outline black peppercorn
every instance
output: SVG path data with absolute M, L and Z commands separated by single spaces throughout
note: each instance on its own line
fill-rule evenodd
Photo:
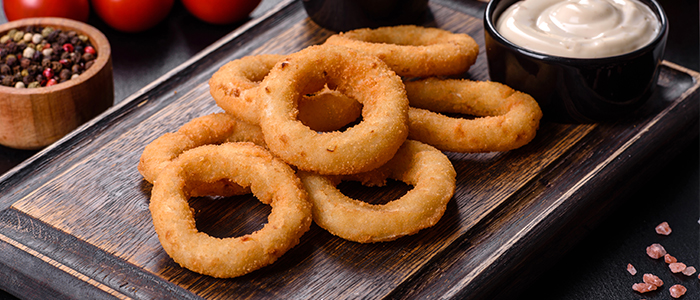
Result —
M 68 42 L 68 36 L 64 33 L 60 32 L 56 40 L 56 43 L 60 45 L 62 45 Z
M 12 86 L 13 84 L 13 76 L 7 75 L 2 78 L 2 85 L 7 86 Z
M 90 53 L 84 53 L 82 56 L 82 60 L 88 62 L 86 61 L 90 61 L 94 59 L 94 56 Z
M 43 58 L 41 62 L 41 66 L 44 68 L 50 68 L 51 66 L 51 59 L 49 58 Z
M 71 71 L 67 69 L 62 69 L 60 72 L 59 77 L 62 81 L 70 79 L 72 75 Z
M 24 69 L 28 68 L 31 64 L 31 59 L 24 57 L 20 60 L 20 66 Z
M 60 71 L 63 67 L 63 63 L 62 65 L 59 61 L 52 61 L 51 64 L 51 69 L 52 69 L 56 72 L 60 72 Z
M 17 46 L 15 42 L 11 41 L 5 44 L 5 48 L 9 53 L 13 53 L 17 52 Z
M 40 72 L 39 66 L 35 65 L 31 65 L 27 70 L 29 75 L 32 76 L 33 76 Z
M 38 51 L 36 51 L 32 57 L 32 60 L 35 62 L 40 62 L 43 57 L 42 53 Z
M 62 47 L 60 45 L 56 44 L 52 44 L 52 47 L 53 53 L 62 53 Z
M 11 67 L 15 65 L 17 63 L 17 59 L 15 55 L 14 54 L 10 54 L 6 57 L 5 62 L 6 64 Z
M 0 74 L 5 75 L 7 75 L 11 74 L 12 71 L 10 67 L 6 64 L 2 64 L 1 66 L 0 64 Z
M 55 30 L 51 32 L 46 36 L 46 40 L 50 43 L 51 43 L 55 42 L 58 36 L 59 32 L 59 30 Z
M 81 55 L 78 54 L 74 52 L 72 53 L 70 53 L 69 58 L 75 63 L 80 63 L 81 61 Z

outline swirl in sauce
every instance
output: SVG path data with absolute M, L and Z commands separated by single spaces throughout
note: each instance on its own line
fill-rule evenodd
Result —
M 646 45 L 658 36 L 661 27 L 659 19 L 648 6 L 636 0 L 524 0 L 514 4 L 504 11 L 497 23 L 497 30 L 504 38 L 517 45 L 536 52 L 569 58 L 596 58 L 613 56 L 631 52 Z

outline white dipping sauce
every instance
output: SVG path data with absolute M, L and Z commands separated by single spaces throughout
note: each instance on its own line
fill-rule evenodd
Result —
M 510 42 L 535 52 L 570 58 L 596 58 L 613 56 L 631 52 L 646 45 L 659 35 L 660 21 L 648 6 L 636 0 L 525 0 L 516 3 L 503 12 L 496 24 L 498 32 Z

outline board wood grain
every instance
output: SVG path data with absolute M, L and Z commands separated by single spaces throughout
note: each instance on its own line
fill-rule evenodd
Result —
M 664 151 L 672 151 L 697 133 L 698 106 L 697 102 L 698 74 L 666 62 L 660 76 L 660 89 L 652 100 L 634 115 L 613 123 L 579 125 L 544 122 L 534 141 L 522 148 L 507 152 L 476 154 L 447 153 L 457 172 L 457 188 L 445 214 L 436 226 L 393 242 L 364 245 L 341 240 L 314 225 L 298 245 L 272 265 L 235 279 L 215 279 L 180 268 L 161 248 L 151 222 L 148 206 L 151 187 L 135 169 L 144 146 L 159 136 L 175 130 L 193 118 L 220 111 L 209 94 L 208 79 L 224 63 L 243 56 L 264 53 L 290 53 L 324 41 L 332 32 L 322 29 L 308 19 L 299 1 L 286 1 L 266 17 L 237 30 L 124 102 L 0 178 L 0 268 L 12 276 L 0 279 L 1 287 L 28 299 L 51 295 L 113 299 L 146 298 L 242 298 L 255 299 L 278 298 L 308 299 L 335 298 L 477 298 L 496 293 L 530 262 L 536 261 L 543 248 L 559 248 L 558 240 L 575 241 L 575 229 L 605 212 L 660 162 L 654 156 Z M 270 209 L 249 195 L 217 199 L 205 197 L 191 200 L 200 230 L 219 237 L 233 236 L 258 230 L 265 222 Z M 464 78 L 487 80 L 482 23 L 474 6 L 432 1 L 430 6 L 433 19 L 425 24 L 472 35 L 482 47 L 476 63 Z M 351 196 L 384 203 L 410 188 L 397 182 L 382 188 L 368 188 L 345 182 L 340 188 Z

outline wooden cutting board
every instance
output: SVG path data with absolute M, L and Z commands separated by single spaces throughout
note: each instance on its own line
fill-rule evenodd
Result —
M 547 260 L 580 237 L 582 228 L 599 218 L 683 146 L 698 133 L 698 74 L 665 61 L 659 80 L 660 88 L 648 104 L 631 117 L 612 123 L 583 125 L 543 123 L 534 141 L 522 148 L 507 152 L 476 154 L 447 153 L 458 173 L 456 192 L 439 224 L 415 235 L 387 243 L 357 244 L 337 238 L 314 225 L 302 238 L 301 243 L 270 266 L 235 279 L 217 279 L 197 274 L 177 266 L 163 251 L 152 226 L 148 205 L 151 187 L 135 169 L 144 146 L 159 136 L 173 131 L 195 117 L 221 111 L 210 96 L 207 81 L 220 66 L 242 56 L 266 53 L 291 53 L 325 40 L 332 32 L 320 28 L 308 19 L 300 1 L 286 1 L 262 18 L 235 31 L 190 60 L 52 146 L 0 177 L 0 274 L 0 287 L 24 298 L 183 298 L 316 299 L 377 298 L 481 298 L 517 286 L 536 264 Z M 200 198 L 192 200 L 200 230 L 221 238 L 252 232 L 263 226 L 270 209 L 249 195 L 222 199 Z M 472 35 L 482 47 L 477 61 L 465 78 L 488 81 L 480 5 L 431 1 L 432 19 L 424 25 Z M 389 201 L 410 187 L 396 183 L 383 188 L 368 188 L 345 182 L 341 187 L 349 195 L 375 202 Z

